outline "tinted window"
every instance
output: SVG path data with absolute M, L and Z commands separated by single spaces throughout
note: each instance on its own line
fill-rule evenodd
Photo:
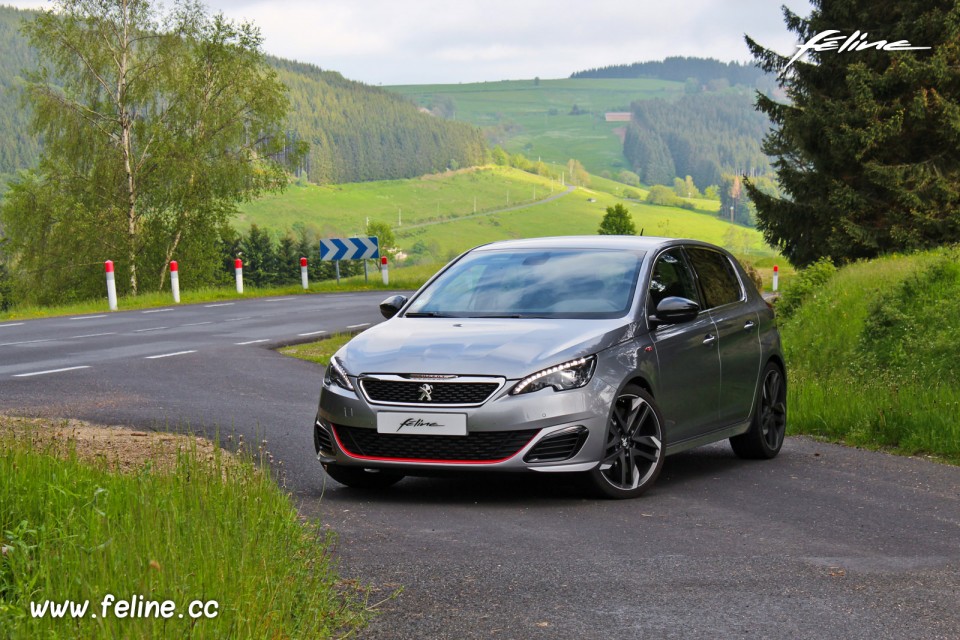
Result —
M 733 267 L 727 257 L 718 252 L 707 249 L 689 246 L 686 250 L 697 274 L 705 297 L 705 308 L 711 308 L 738 301 L 743 297 L 739 281 Z
M 676 296 L 699 302 L 699 298 L 694 279 L 688 267 L 680 249 L 672 249 L 659 256 L 652 272 L 649 290 L 649 312 L 653 314 L 660 301 L 667 297 Z
M 616 250 L 558 250 L 488 250 L 472 252 L 450 267 L 413 301 L 405 316 L 476 317 L 601 318 L 617 318 L 627 314 L 634 298 L 643 252 Z

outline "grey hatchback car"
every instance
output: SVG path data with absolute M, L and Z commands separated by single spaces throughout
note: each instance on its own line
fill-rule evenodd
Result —
M 649 237 L 593 236 L 515 240 L 482 245 L 453 260 L 411 297 L 393 296 L 380 305 L 388 320 L 359 334 L 335 354 L 326 370 L 313 432 L 317 456 L 329 476 L 348 487 L 376 488 L 389 486 L 407 475 L 429 475 L 452 469 L 581 474 L 600 495 L 616 498 L 637 497 L 654 483 L 667 455 L 728 438 L 736 455 L 745 458 L 774 458 L 782 446 L 786 423 L 786 374 L 774 314 L 739 263 L 727 251 L 700 241 Z

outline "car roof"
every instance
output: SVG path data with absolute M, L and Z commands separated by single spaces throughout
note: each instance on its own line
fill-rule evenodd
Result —
M 604 235 L 592 235 L 590 236 L 565 236 L 534 238 L 500 241 L 482 245 L 473 250 L 478 251 L 512 249 L 609 249 L 655 251 L 663 247 L 678 244 L 694 244 L 711 247 L 715 246 L 698 240 L 669 238 L 650 236 Z

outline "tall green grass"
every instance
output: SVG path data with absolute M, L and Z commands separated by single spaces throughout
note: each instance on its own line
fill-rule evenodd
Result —
M 331 540 L 314 524 L 301 522 L 290 500 L 270 477 L 248 462 L 228 464 L 219 456 L 208 462 L 186 452 L 179 456 L 175 473 L 161 473 L 146 467 L 134 474 L 120 474 L 78 460 L 75 454 L 64 459 L 39 449 L 29 439 L 6 435 L 0 441 L 0 530 L 4 553 L 0 560 L 0 637 L 17 638 L 221 638 L 328 637 L 356 629 L 364 623 L 364 603 L 337 576 L 330 556 Z M 109 593 L 120 599 L 173 600 L 178 613 L 171 618 L 131 619 L 102 614 L 101 601 Z M 90 601 L 90 608 L 83 619 L 32 618 L 30 604 L 48 600 Z M 192 619 L 185 610 L 193 600 L 218 601 L 217 617 Z
M 960 249 L 944 249 L 910 256 L 895 256 L 855 264 L 841 269 L 823 285 L 810 294 L 781 326 L 788 367 L 789 387 L 789 426 L 794 432 L 813 434 L 856 445 L 890 448 L 907 454 L 928 453 L 960 463 L 960 292 Z

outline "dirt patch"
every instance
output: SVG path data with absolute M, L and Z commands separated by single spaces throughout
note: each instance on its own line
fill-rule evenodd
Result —
M 0 416 L 0 442 L 5 438 L 29 440 L 37 450 L 49 452 L 54 455 L 65 457 L 75 451 L 78 459 L 121 472 L 135 472 L 149 465 L 152 469 L 165 472 L 174 471 L 180 453 L 194 455 L 199 460 L 213 462 L 218 455 L 225 464 L 235 464 L 235 459 L 231 453 L 217 448 L 212 442 L 200 437 L 169 433 L 140 431 L 119 427 L 98 426 L 76 419 L 53 420 L 49 419 Z

